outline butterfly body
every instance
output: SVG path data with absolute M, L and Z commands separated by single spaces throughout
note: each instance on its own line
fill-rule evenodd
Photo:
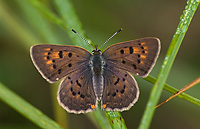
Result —
M 95 93 L 95 95 L 98 101 L 101 100 L 103 91 L 103 84 L 104 86 L 103 82 L 104 84 L 103 79 L 104 81 L 103 74 L 104 64 L 104 60 L 101 54 L 101 51 L 97 49 L 92 51 L 93 55 L 92 55 L 90 60 L 91 64 L 90 65 L 93 77 L 92 78 L 94 91 Z
M 105 111 L 122 111 L 130 109 L 138 99 L 139 94 L 139 90 L 138 85 L 131 73 L 142 77 L 146 77 L 149 73 L 154 65 L 159 53 L 160 49 L 160 42 L 158 38 L 149 37 L 151 38 L 145 38 L 129 41 L 124 42 L 112 45 L 109 47 L 101 54 L 101 51 L 96 48 L 93 50 L 92 54 L 86 50 L 80 47 L 68 45 L 50 45 L 46 44 L 36 45 L 31 47 L 31 57 L 34 64 L 43 77 L 49 82 L 52 83 L 57 81 L 65 77 L 60 84 L 58 89 L 57 96 L 58 101 L 61 106 L 66 110 L 71 113 L 86 113 L 92 111 L 94 111 L 97 107 L 99 101 L 101 104 L 101 109 Z

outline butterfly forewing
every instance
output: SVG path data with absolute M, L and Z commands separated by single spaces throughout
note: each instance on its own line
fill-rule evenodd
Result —
M 142 77 L 146 77 L 149 73 L 154 65 L 159 53 L 160 49 L 160 42 L 158 38 L 152 38 L 145 38 L 129 41 L 128 41 L 121 43 L 115 44 L 107 48 L 102 54 L 105 60 L 108 65 L 111 64 L 114 66 L 128 71 Z
M 45 79 L 51 83 L 52 83 L 59 80 L 63 77 L 71 72 L 75 71 L 81 67 L 86 68 L 88 68 L 90 56 L 92 55 L 89 52 L 82 48 L 74 46 L 66 45 L 52 45 L 42 44 L 40 45 L 36 45 L 32 47 L 31 48 L 31 57 L 36 67 Z
M 69 112 L 76 113 L 84 113 L 92 111 L 96 109 L 97 104 L 95 94 L 94 95 L 94 90 L 92 84 L 92 74 L 90 69 L 88 69 L 78 68 L 80 69 L 67 75 L 66 77 L 61 83 L 58 90 L 57 96 L 59 104 L 65 109 Z
M 102 109 L 106 111 L 119 111 L 128 110 L 138 99 L 139 93 L 139 89 L 137 83 L 130 73 L 124 70 L 119 69 L 112 65 L 109 65 L 109 66 L 105 68 L 104 75 L 104 90 L 102 100 Z

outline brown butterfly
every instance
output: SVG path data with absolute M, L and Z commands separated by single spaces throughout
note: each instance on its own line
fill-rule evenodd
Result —
M 158 38 L 150 37 L 129 41 L 123 42 L 112 45 L 106 49 L 102 54 L 99 48 L 95 47 L 92 54 L 86 50 L 80 47 L 68 45 L 52 45 L 44 44 L 32 46 L 30 51 L 32 60 L 34 64 L 38 70 L 41 74 L 48 82 L 53 83 L 65 77 L 59 86 L 57 94 L 57 98 L 60 105 L 66 110 L 71 113 L 85 113 L 93 111 L 97 108 L 98 102 L 101 102 L 101 109 L 105 111 L 122 111 L 130 109 L 138 99 L 139 94 L 139 90 L 138 85 L 134 78 L 131 74 L 132 73 L 141 77 L 146 77 L 154 66 L 160 51 L 160 41 Z M 104 43 L 104 44 L 116 34 L 122 30 L 120 29 Z M 82 38 L 76 31 L 72 30 L 73 32 L 77 34 Z

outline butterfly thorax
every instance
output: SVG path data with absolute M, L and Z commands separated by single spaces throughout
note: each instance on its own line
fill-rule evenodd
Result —
M 93 76 L 92 81 L 93 79 L 93 86 L 95 94 L 97 98 L 97 100 L 101 100 L 102 95 L 103 91 L 103 72 L 104 64 L 104 60 L 101 54 L 101 51 L 99 50 L 95 50 L 94 49 L 93 54 L 90 59 L 90 65 Z

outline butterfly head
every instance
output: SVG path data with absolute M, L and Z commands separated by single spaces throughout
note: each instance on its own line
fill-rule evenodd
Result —
M 94 50 L 92 52 L 93 55 L 101 55 L 101 50 L 97 48 L 99 47 L 96 45 Z

